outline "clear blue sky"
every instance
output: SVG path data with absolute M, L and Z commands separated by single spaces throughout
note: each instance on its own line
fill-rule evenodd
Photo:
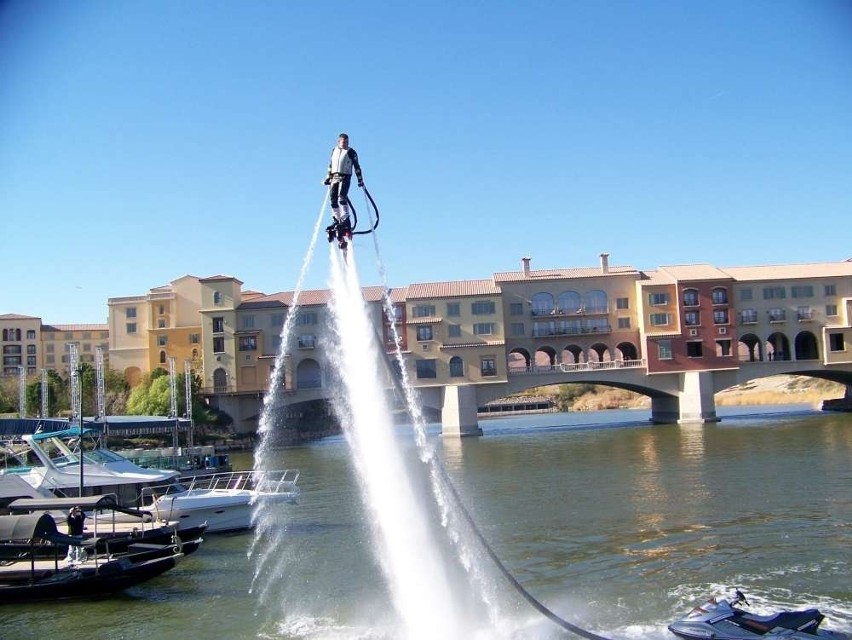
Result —
M 324 171 L 338 132 L 347 131 L 362 161 L 367 186 L 381 207 L 380 249 L 391 287 L 426 281 L 485 278 L 497 271 L 520 269 L 520 257 L 531 256 L 533 268 L 594 266 L 601 252 L 611 253 L 610 263 L 648 269 L 664 264 L 707 262 L 722 266 L 843 260 L 852 254 L 852 4 L 846 0 L 646 1 L 437 0 L 428 2 L 242 1 L 0 0 L 0 235 L 5 276 L 0 280 L 0 312 L 40 316 L 47 323 L 106 322 L 108 297 L 140 294 L 183 275 L 235 274 L 249 287 L 269 293 L 294 289 L 322 199 Z M 363 284 L 380 284 L 371 242 L 362 238 L 357 245 Z M 305 284 L 325 288 L 329 257 L 323 240 Z

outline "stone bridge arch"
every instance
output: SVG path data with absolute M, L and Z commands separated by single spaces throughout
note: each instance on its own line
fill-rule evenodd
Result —
M 796 361 L 803 360 L 820 360 L 820 355 L 819 344 L 815 335 L 811 332 L 807 330 L 803 330 L 797 334 L 794 340 L 794 353 Z
M 523 348 L 518 347 L 513 349 L 508 353 L 507 362 L 508 371 L 512 372 L 528 370 L 531 366 L 532 358 L 529 352 Z
M 535 366 L 550 367 L 557 365 L 557 354 L 555 349 L 547 344 L 538 348 L 535 353 L 535 358 L 534 362 Z
M 299 362 L 296 368 L 296 389 L 314 389 L 322 387 L 322 371 L 318 362 L 310 357 Z

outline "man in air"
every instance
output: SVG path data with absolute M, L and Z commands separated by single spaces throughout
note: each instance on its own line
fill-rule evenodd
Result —
M 348 193 L 351 181 L 353 168 L 358 180 L 358 186 L 363 188 L 364 184 L 361 170 L 357 154 L 349 145 L 349 136 L 345 133 L 341 133 L 338 137 L 337 145 L 332 152 L 327 176 L 323 184 L 330 186 L 329 192 L 334 223 L 326 228 L 329 242 L 333 241 L 336 236 L 339 241 L 341 248 L 345 248 L 347 238 L 351 239 L 352 235 L 349 214 Z

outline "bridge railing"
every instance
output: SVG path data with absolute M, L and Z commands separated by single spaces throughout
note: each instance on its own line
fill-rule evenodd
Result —
M 638 359 L 634 360 L 620 360 L 599 362 L 571 363 L 562 363 L 554 365 L 544 366 L 534 366 L 519 368 L 510 368 L 508 372 L 511 375 L 538 375 L 550 373 L 559 373 L 582 372 L 605 370 L 618 370 L 627 369 L 646 368 L 646 363 L 645 359 Z

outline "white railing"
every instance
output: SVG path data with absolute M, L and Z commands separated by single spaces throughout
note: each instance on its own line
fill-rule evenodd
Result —
M 581 372 L 605 370 L 615 370 L 645 368 L 647 362 L 643 359 L 635 360 L 621 360 L 598 362 L 572 363 L 561 363 L 556 365 L 546 366 L 535 366 L 513 369 L 509 368 L 509 375 L 539 375 L 551 373 L 560 373 Z
M 267 494 L 286 494 L 298 491 L 296 484 L 300 471 L 293 469 L 285 470 L 261 471 L 238 471 L 195 476 L 177 484 L 143 488 L 143 497 L 149 496 L 158 497 L 163 495 L 180 494 L 187 491 L 210 490 L 249 490 Z

